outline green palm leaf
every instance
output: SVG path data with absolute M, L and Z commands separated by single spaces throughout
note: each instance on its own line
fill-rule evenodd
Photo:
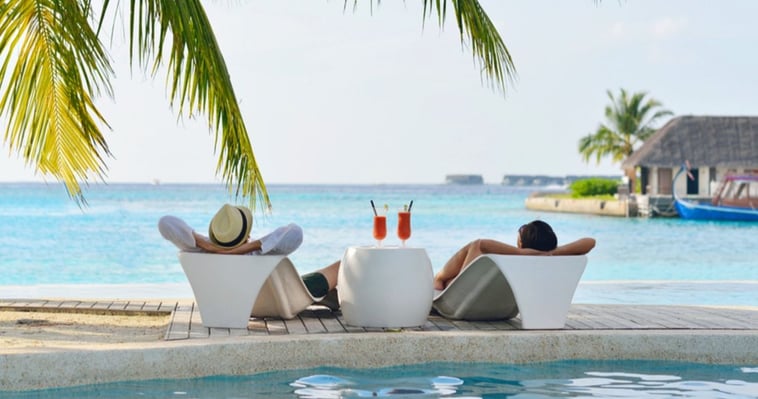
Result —
M 0 99 L 0 113 L 8 119 L 4 140 L 43 174 L 52 174 L 66 182 L 69 195 L 79 201 L 83 200 L 78 181 L 104 177 L 104 156 L 109 154 L 107 145 L 98 124 L 106 122 L 92 101 L 103 90 L 110 94 L 109 79 L 112 73 L 105 51 L 86 19 L 88 3 L 74 0 L 16 0 L 3 2 L 0 6 L 0 57 L 3 61 L 0 70 L 0 83 L 3 88 L 3 95 Z
M 507 83 L 512 82 L 516 76 L 516 70 L 512 58 L 496 28 L 480 4 L 478 0 L 451 0 L 454 9 L 456 22 L 460 33 L 462 43 L 469 42 L 474 57 L 478 62 L 485 80 L 490 86 L 506 93 Z M 443 27 L 447 11 L 447 0 L 424 0 L 424 17 L 429 16 L 436 11 L 438 24 Z
M 199 0 L 130 0 L 130 53 L 133 61 L 155 73 L 163 63 L 167 63 L 168 77 L 172 106 L 178 103 L 178 111 L 180 115 L 192 117 L 202 113 L 206 116 L 209 127 L 214 131 L 218 157 L 217 172 L 221 173 L 228 186 L 234 189 L 236 195 L 249 197 L 251 208 L 256 209 L 258 200 L 263 200 L 265 207 L 270 207 L 270 200 L 256 161 L 243 118 L 224 59 L 206 14 Z M 107 0 L 103 3 L 106 11 L 111 1 Z M 99 22 L 102 26 L 105 10 Z
M 596 131 L 580 139 L 579 144 L 579 151 L 584 161 L 588 161 L 594 156 L 597 163 L 606 157 L 610 156 L 613 162 L 620 162 L 628 156 L 657 130 L 652 125 L 662 117 L 672 115 L 671 111 L 663 109 L 660 102 L 651 98 L 646 100 L 647 93 L 641 92 L 630 94 L 622 88 L 617 98 L 611 91 L 606 92 L 611 102 L 604 110 L 606 123 L 599 126 Z

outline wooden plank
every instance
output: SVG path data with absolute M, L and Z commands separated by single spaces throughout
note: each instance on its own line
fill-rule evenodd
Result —
M 157 308 L 158 311 L 173 311 L 179 307 L 181 303 L 177 302 L 160 302 Z
M 566 322 L 566 327 L 570 329 L 579 330 L 591 330 L 592 326 L 584 322 L 581 317 L 575 314 L 568 314 Z
M 188 339 L 190 338 L 189 330 L 190 326 L 191 313 L 183 310 L 177 310 L 172 313 L 167 332 L 165 336 L 165 340 Z
M 143 301 L 129 301 L 124 308 L 124 310 L 131 311 L 141 311 L 146 303 Z
M 440 328 L 435 324 L 428 318 L 427 319 L 425 323 L 420 329 L 423 331 L 440 331 Z
M 690 322 L 679 318 L 680 315 L 674 307 L 657 305 L 647 305 L 643 306 L 635 306 L 633 311 L 641 313 L 649 318 L 649 322 L 660 325 L 662 329 L 691 329 L 699 326 L 695 326 Z
M 496 328 L 492 325 L 490 321 L 473 321 L 469 323 L 474 329 L 479 330 L 496 330 Z
M 366 332 L 365 328 L 358 326 L 353 326 L 348 324 L 344 319 L 341 313 L 342 312 L 338 313 L 335 313 L 335 316 L 340 323 L 343 327 L 345 331 L 351 333 Z
M 700 311 L 706 319 L 725 329 L 749 329 L 753 327 L 752 323 L 745 319 L 725 314 L 715 309 L 704 308 Z
M 725 312 L 721 309 L 709 308 L 698 308 L 698 312 L 700 312 L 702 317 L 701 318 L 706 320 L 723 329 L 750 329 L 754 327 L 753 323 L 749 319 L 748 321 L 743 313 L 743 315 Z
M 520 316 L 518 316 L 507 320 L 505 320 L 505 323 L 509 324 L 513 329 L 518 330 L 523 330 L 522 320 L 521 320 Z
M 145 303 L 142 309 L 144 311 L 158 312 L 161 306 L 161 302 L 157 302 L 153 301 L 154 302 L 149 302 Z
M 41 301 L 37 301 L 26 299 L 17 299 L 13 301 L 11 306 L 16 307 L 25 307 L 38 306 L 40 302 Z
M 741 322 L 740 325 L 744 325 L 748 329 L 758 329 L 758 312 L 754 311 L 739 309 L 715 308 L 711 308 L 720 314 L 731 319 L 737 320 Z
M 630 321 L 636 323 L 637 327 L 634 329 L 660 329 L 665 328 L 665 326 L 662 319 L 652 310 L 642 306 L 638 307 L 634 307 L 626 306 L 622 307 L 618 306 L 612 310 L 617 316 L 625 318 Z
M 111 307 L 111 302 L 109 301 L 110 302 L 98 301 L 100 302 L 96 302 L 89 308 L 93 309 L 102 310 L 109 310 Z
M 323 325 L 318 317 L 299 316 L 300 319 L 306 330 L 308 334 L 320 333 L 324 333 L 328 332 L 324 325 Z
M 124 310 L 128 304 L 128 302 L 124 301 L 113 301 L 115 302 L 111 302 L 108 308 L 108 309 L 117 310 Z
M 272 318 L 265 318 L 266 326 L 268 333 L 272 335 L 284 335 L 288 334 L 287 327 L 282 319 Z
M 288 334 L 306 334 L 309 332 L 301 319 L 296 316 L 294 319 L 282 319 L 286 327 Z
M 210 335 L 210 330 L 202 325 L 202 318 L 198 307 L 194 306 L 191 313 L 190 326 L 189 328 L 190 338 L 208 338 Z
M 627 321 L 613 314 L 613 308 L 604 307 L 603 305 L 593 305 L 583 305 L 582 309 L 583 319 L 590 323 L 593 329 L 608 329 L 613 330 L 622 329 L 626 329 L 625 325 Z
M 207 328 L 209 337 L 213 338 L 220 337 L 229 337 L 230 335 L 230 329 L 228 328 L 210 327 L 212 328 Z
M 443 331 L 448 331 L 457 330 L 458 328 L 449 320 L 440 316 L 431 316 L 427 319 L 431 322 L 439 329 Z
M 61 308 L 74 308 L 81 303 L 81 301 L 71 300 L 66 300 L 68 301 L 61 302 L 59 306 Z
M 74 308 L 79 309 L 84 309 L 91 310 L 96 303 L 96 301 L 82 301 Z
M 704 329 L 709 327 L 709 323 L 698 320 L 698 317 L 693 313 L 688 311 L 682 307 L 666 306 L 661 305 L 650 308 L 657 318 L 655 321 L 663 325 L 667 329 Z
M 498 320 L 496 321 L 491 321 L 489 322 L 493 329 L 498 330 L 514 330 L 515 328 L 513 325 L 506 320 Z
M 268 331 L 267 329 L 265 320 L 258 318 L 251 318 L 248 324 L 248 335 L 268 335 Z
M 459 330 L 464 331 L 468 331 L 477 330 L 474 323 L 469 321 L 463 320 L 458 320 L 450 319 L 449 321 Z
M 250 335 L 250 331 L 246 328 L 229 328 L 228 331 L 229 336 L 233 336 L 235 337 L 242 336 L 246 336 Z
M 60 308 L 63 303 L 62 301 L 49 301 L 45 300 L 47 301 L 43 301 L 36 306 L 38 306 L 42 308 Z
M 567 315 L 567 324 L 571 323 L 572 328 L 585 330 L 600 329 L 608 329 L 610 327 L 596 321 L 601 318 L 588 310 L 587 305 L 579 304 L 572 304 Z
M 325 329 L 327 333 L 343 333 L 348 332 L 333 313 L 329 312 L 330 313 L 319 318 Z

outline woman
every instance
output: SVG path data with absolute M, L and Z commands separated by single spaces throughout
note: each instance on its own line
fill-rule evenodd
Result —
M 536 220 L 519 227 L 516 247 L 499 241 L 488 239 L 478 239 L 466 245 L 453 255 L 438 273 L 434 276 L 434 290 L 442 290 L 467 266 L 477 257 L 484 254 L 519 255 L 582 255 L 588 253 L 595 245 L 595 240 L 591 238 L 583 238 L 562 246 L 557 246 L 557 238 L 550 225 L 540 220 Z

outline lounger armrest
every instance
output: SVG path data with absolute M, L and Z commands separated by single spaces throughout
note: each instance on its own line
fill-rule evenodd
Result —
M 249 256 L 245 255 L 227 255 L 203 253 L 179 252 L 178 258 L 192 288 L 204 327 L 237 328 L 247 328 L 248 323 L 254 303 L 264 282 L 276 267 L 282 262 L 289 259 L 282 255 Z
M 509 283 L 521 315 L 522 329 L 559 329 L 564 327 L 569 309 L 576 289 L 586 266 L 587 260 L 586 255 L 566 256 L 524 256 L 502 255 L 484 255 L 489 257 L 499 268 Z

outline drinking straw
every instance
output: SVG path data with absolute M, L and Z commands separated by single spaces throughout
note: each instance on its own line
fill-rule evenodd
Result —
M 410 212 L 413 204 L 413 200 L 411 200 L 409 205 L 408 208 L 408 212 Z
M 373 200 L 370 200 L 371 205 L 374 213 L 376 217 L 378 215 L 374 204 Z

